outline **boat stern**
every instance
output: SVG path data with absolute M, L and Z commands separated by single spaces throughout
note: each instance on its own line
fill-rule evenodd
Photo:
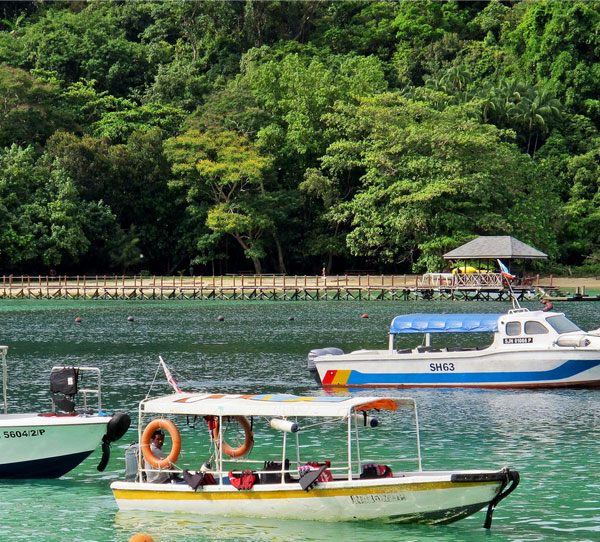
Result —
M 315 364 L 315 359 L 319 357 L 328 355 L 332 356 L 339 355 L 343 355 L 344 351 L 341 349 L 336 347 L 327 347 L 323 348 L 312 349 L 309 353 L 307 359 L 307 367 L 310 373 L 318 385 L 321 386 L 322 382 L 318 371 Z

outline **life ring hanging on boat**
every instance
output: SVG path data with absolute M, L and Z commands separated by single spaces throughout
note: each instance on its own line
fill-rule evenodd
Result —
M 232 416 L 232 419 L 236 420 L 242 427 L 245 435 L 244 442 L 239 447 L 234 448 L 227 444 L 227 443 L 223 437 L 223 453 L 231 457 L 241 457 L 249 453 L 253 446 L 254 442 L 252 430 L 249 422 L 247 418 L 243 416 Z M 220 441 L 220 427 L 218 418 L 213 419 L 215 426 L 212 432 L 213 438 L 217 447 L 219 447 Z
M 146 427 L 143 432 L 141 440 L 141 448 L 144 459 L 152 466 L 160 469 L 171 466 L 177 459 L 181 450 L 181 439 L 179 431 L 175 424 L 168 419 L 160 418 L 151 421 Z M 152 452 L 150 447 L 152 435 L 158 429 L 165 429 L 169 434 L 172 441 L 171 450 L 167 457 L 161 459 L 156 457 Z

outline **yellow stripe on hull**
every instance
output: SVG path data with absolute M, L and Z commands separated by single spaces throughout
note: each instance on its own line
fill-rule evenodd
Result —
M 349 378 L 351 371 L 352 370 L 337 370 L 335 375 L 333 379 L 332 380 L 331 385 L 335 386 L 336 385 L 345 385 L 347 382 Z
M 305 491 L 301 489 L 285 490 L 263 490 L 241 491 L 231 489 L 220 490 L 176 491 L 162 490 L 141 486 L 137 489 L 123 489 L 113 488 L 114 497 L 118 500 L 159 500 L 163 499 L 174 500 L 249 500 L 280 499 L 299 499 L 325 497 L 338 497 L 364 495 L 379 495 L 395 493 L 406 493 L 491 485 L 498 485 L 498 482 L 478 482 L 457 484 L 449 481 L 444 482 L 414 483 L 395 485 L 322 489 L 316 488 L 310 491 Z

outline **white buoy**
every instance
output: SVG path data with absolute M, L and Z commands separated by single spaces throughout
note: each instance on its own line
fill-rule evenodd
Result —
M 369 416 L 365 416 L 362 412 L 357 412 L 353 414 L 353 418 L 358 422 L 358 424 L 362 425 L 366 427 L 376 427 L 380 424 L 377 418 Z
M 299 431 L 300 427 L 297 423 L 288 420 L 280 419 L 270 419 L 270 426 L 274 429 L 291 433 L 295 433 Z

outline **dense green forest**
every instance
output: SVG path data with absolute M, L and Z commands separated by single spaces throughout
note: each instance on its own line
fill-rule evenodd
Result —
M 240 1 L 103 1 L 43 2 L 1 2 L 0 53 L 0 273 L 131 273 L 135 272 L 200 274 L 244 272 L 315 274 L 325 265 L 330 274 L 356 268 L 399 273 L 443 270 L 442 254 L 478 235 L 511 235 L 549 254 L 546 270 L 600 273 L 600 2 Z

